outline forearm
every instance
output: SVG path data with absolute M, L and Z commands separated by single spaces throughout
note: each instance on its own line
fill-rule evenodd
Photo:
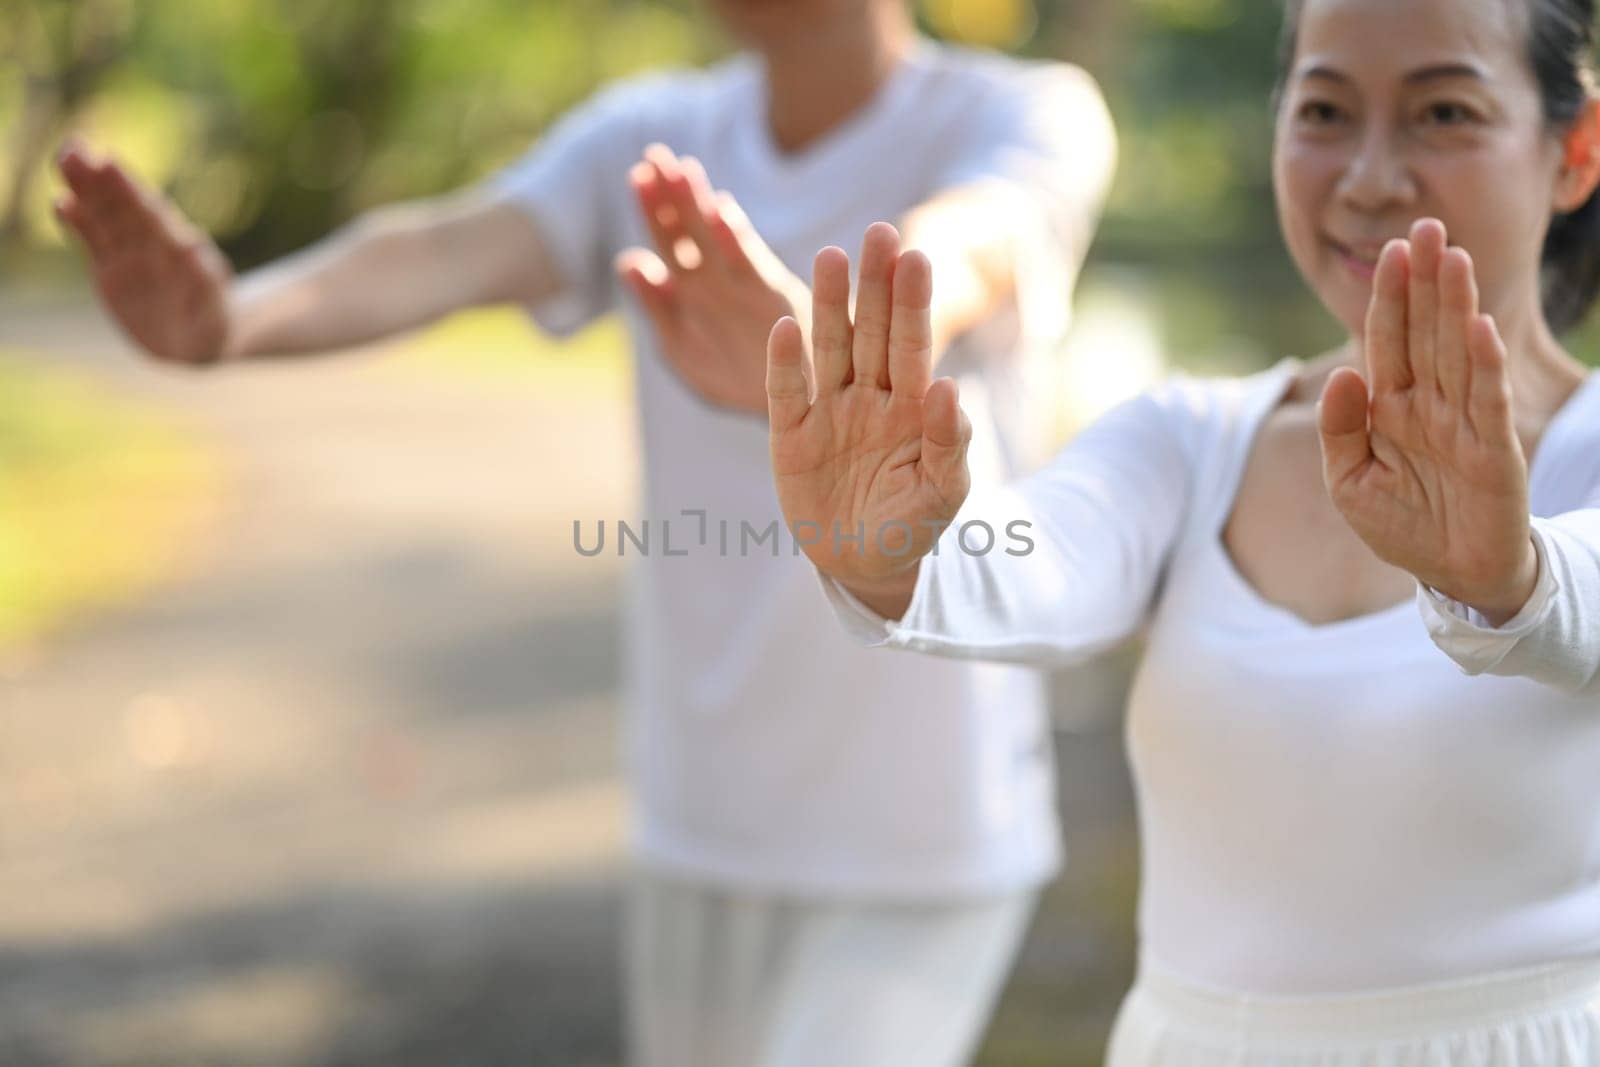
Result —
M 864 643 L 942 656 L 1044 666 L 1076 663 L 1126 639 L 1143 616 L 1148 585 L 1123 563 L 1128 559 L 1089 516 L 1069 504 L 1061 515 L 1046 517 L 1030 510 L 1027 501 L 1013 490 L 994 491 L 945 534 L 935 553 L 921 559 L 909 590 L 824 580 L 824 589 L 844 626 Z M 976 528 L 963 530 L 968 523 L 980 523 L 994 533 L 993 549 L 978 555 L 990 536 Z
M 956 179 L 901 220 L 907 244 L 929 254 L 936 280 L 933 316 L 936 360 L 954 339 L 1011 305 L 1032 329 L 1056 330 L 1064 319 L 1063 309 L 1050 303 L 1068 301 L 1109 189 L 1117 156 L 1115 128 L 1097 85 L 1081 70 L 1069 67 L 1040 74 L 1041 82 L 1025 105 L 1008 107 L 996 120 L 1005 148 L 988 150 L 987 162 Z
M 427 304 L 405 300 L 395 283 L 408 290 L 407 278 L 417 272 L 414 243 L 402 233 L 386 232 L 379 220 L 361 220 L 302 251 L 244 275 L 234 282 L 228 295 L 230 326 L 227 355 L 232 359 L 317 352 L 358 345 L 427 321 Z
M 229 293 L 230 326 L 227 356 L 245 358 L 322 352 L 363 344 L 427 324 L 464 307 L 512 299 L 536 300 L 556 288 L 555 272 L 529 220 L 513 207 L 466 200 L 393 206 L 373 212 L 309 248 L 236 279 Z
M 839 581 L 839 587 L 848 593 L 875 615 L 886 621 L 897 621 L 903 618 L 911 604 L 923 562 L 919 561 L 897 575 L 871 582 L 856 579 Z
M 957 337 L 993 316 L 1013 298 L 1015 290 L 1015 212 L 1004 207 L 1000 197 L 971 189 L 951 192 L 912 211 L 903 221 L 905 247 L 919 249 L 929 256 L 936 282 L 931 313 L 934 358 L 937 363 Z
M 1019 483 L 977 490 L 931 552 L 895 586 L 856 588 L 825 580 L 824 586 L 842 623 L 863 642 L 959 658 L 974 658 L 1039 665 L 1078 662 L 1124 640 L 1141 625 L 1188 504 L 1188 456 L 1169 426 L 1168 406 L 1148 394 L 1127 403 L 1081 435 L 1046 468 Z

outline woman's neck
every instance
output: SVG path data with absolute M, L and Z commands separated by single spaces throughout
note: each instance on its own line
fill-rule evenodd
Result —
M 1534 427 L 1540 432 L 1586 377 L 1589 370 L 1569 353 L 1550 329 L 1538 303 L 1534 302 L 1520 315 L 1495 320 L 1509 354 L 1508 366 L 1515 418 L 1520 433 Z

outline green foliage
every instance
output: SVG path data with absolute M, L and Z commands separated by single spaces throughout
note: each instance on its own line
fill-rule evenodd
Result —
M 0 76 L 0 129 L 22 125 L 30 108 L 23 85 L 49 86 L 78 78 L 69 46 L 41 49 L 36 42 L 83 35 L 85 26 L 116 42 L 115 60 L 96 71 L 95 88 L 49 119 L 51 142 L 72 127 L 128 159 L 143 175 L 161 184 L 246 267 L 304 245 L 358 212 L 381 202 L 436 193 L 461 184 L 514 157 L 554 118 L 608 80 L 653 66 L 704 61 L 722 47 L 702 16 L 688 4 L 633 0 L 365 0 L 233 0 L 209 5 L 177 0 L 26 0 L 0 7 L 0 49 L 33 58 Z M 42 159 L 18 160 L 10 144 L 0 150 L 0 192 L 28 184 L 26 227 L 33 241 L 48 233 Z M 58 95 L 41 91 L 37 99 L 54 108 Z
M 232 0 L 23 0 L 0 7 L 0 54 L 19 55 L 18 77 L 0 76 L 0 129 L 18 125 L 31 105 L 24 86 L 70 81 L 81 89 L 66 113 L 45 124 L 55 138 L 71 124 L 162 185 L 246 267 L 307 244 L 368 207 L 458 187 L 517 157 L 551 121 L 607 81 L 653 66 L 706 63 L 728 49 L 704 0 Z M 1008 42 L 1018 52 L 1078 61 L 1101 79 L 1118 119 L 1121 139 L 1119 178 L 1094 253 L 1094 263 L 1134 268 L 1174 302 L 1156 304 L 1169 346 L 1181 359 L 1202 362 L 1246 336 L 1262 360 L 1331 338 L 1328 322 L 1299 283 L 1278 238 L 1269 183 L 1272 90 L 1281 5 L 1253 0 L 915 0 L 926 30 Z M 32 241 L 61 239 L 50 222 L 43 164 L 0 155 L 0 183 L 32 183 L 20 232 Z

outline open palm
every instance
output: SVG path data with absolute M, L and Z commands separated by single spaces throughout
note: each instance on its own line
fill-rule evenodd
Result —
M 900 253 L 898 233 L 879 222 L 864 236 L 855 319 L 849 312 L 849 260 L 839 248 L 823 249 L 814 262 L 812 358 L 792 317 L 778 322 L 769 341 L 767 380 L 771 452 L 780 503 L 791 528 L 816 566 L 859 593 L 905 589 L 914 582 L 918 560 L 930 550 L 941 528 L 953 519 L 970 489 L 965 456 L 972 428 L 960 409 L 954 380 L 931 381 L 931 267 L 919 252 Z
M 139 186 L 115 161 L 93 159 L 78 145 L 68 145 L 59 158 L 59 169 L 72 192 L 57 204 L 57 215 L 77 233 L 87 250 L 100 299 L 128 336 L 148 353 L 160 359 L 189 364 L 211 363 L 223 356 L 229 336 L 228 289 L 233 271 L 212 240 L 182 217 L 175 207 L 157 194 Z
M 663 356 L 679 377 L 705 400 L 738 411 L 766 415 L 763 346 L 778 318 L 805 314 L 811 299 L 803 281 L 794 275 L 764 242 L 731 193 L 714 191 L 702 165 L 691 157 L 679 158 L 663 145 L 653 145 L 629 176 L 655 248 L 629 248 L 618 257 L 618 271 L 650 317 Z
M 1463 249 L 1448 247 L 1444 226 L 1427 218 L 1414 225 L 1409 241 L 1390 242 L 1378 263 L 1364 341 L 1368 378 L 1347 367 L 1333 374 L 1325 388 L 1320 423 L 1327 488 L 1345 519 L 1375 554 L 1432 587 L 1501 621 L 1515 614 L 1532 590 L 1538 563 L 1531 544 L 1527 465 L 1513 425 L 1506 351 L 1491 317 L 1480 314 L 1472 261 Z

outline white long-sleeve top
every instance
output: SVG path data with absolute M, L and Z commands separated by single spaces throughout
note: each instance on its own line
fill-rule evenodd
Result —
M 1527 608 L 1501 628 L 1419 585 L 1417 598 L 1368 615 L 1316 626 L 1265 600 L 1238 573 L 1221 539 L 1256 432 L 1284 395 L 1300 364 L 1287 360 L 1253 378 L 1208 382 L 1181 378 L 1128 402 L 1085 432 L 1035 477 L 971 499 L 961 521 L 981 518 L 996 529 L 1027 519 L 1036 548 L 1025 556 L 965 553 L 953 527 L 923 564 L 911 606 L 900 622 L 885 622 L 829 580 L 823 587 L 849 629 L 866 642 L 950 656 L 1047 665 L 1078 660 L 1146 628 L 1146 650 L 1130 694 L 1127 730 L 1142 830 L 1141 934 L 1146 955 L 1198 983 L 1247 993 L 1290 994 L 1361 990 L 1454 978 L 1600 952 L 1600 375 L 1591 376 L 1550 424 L 1532 460 L 1530 492 L 1541 578 Z

